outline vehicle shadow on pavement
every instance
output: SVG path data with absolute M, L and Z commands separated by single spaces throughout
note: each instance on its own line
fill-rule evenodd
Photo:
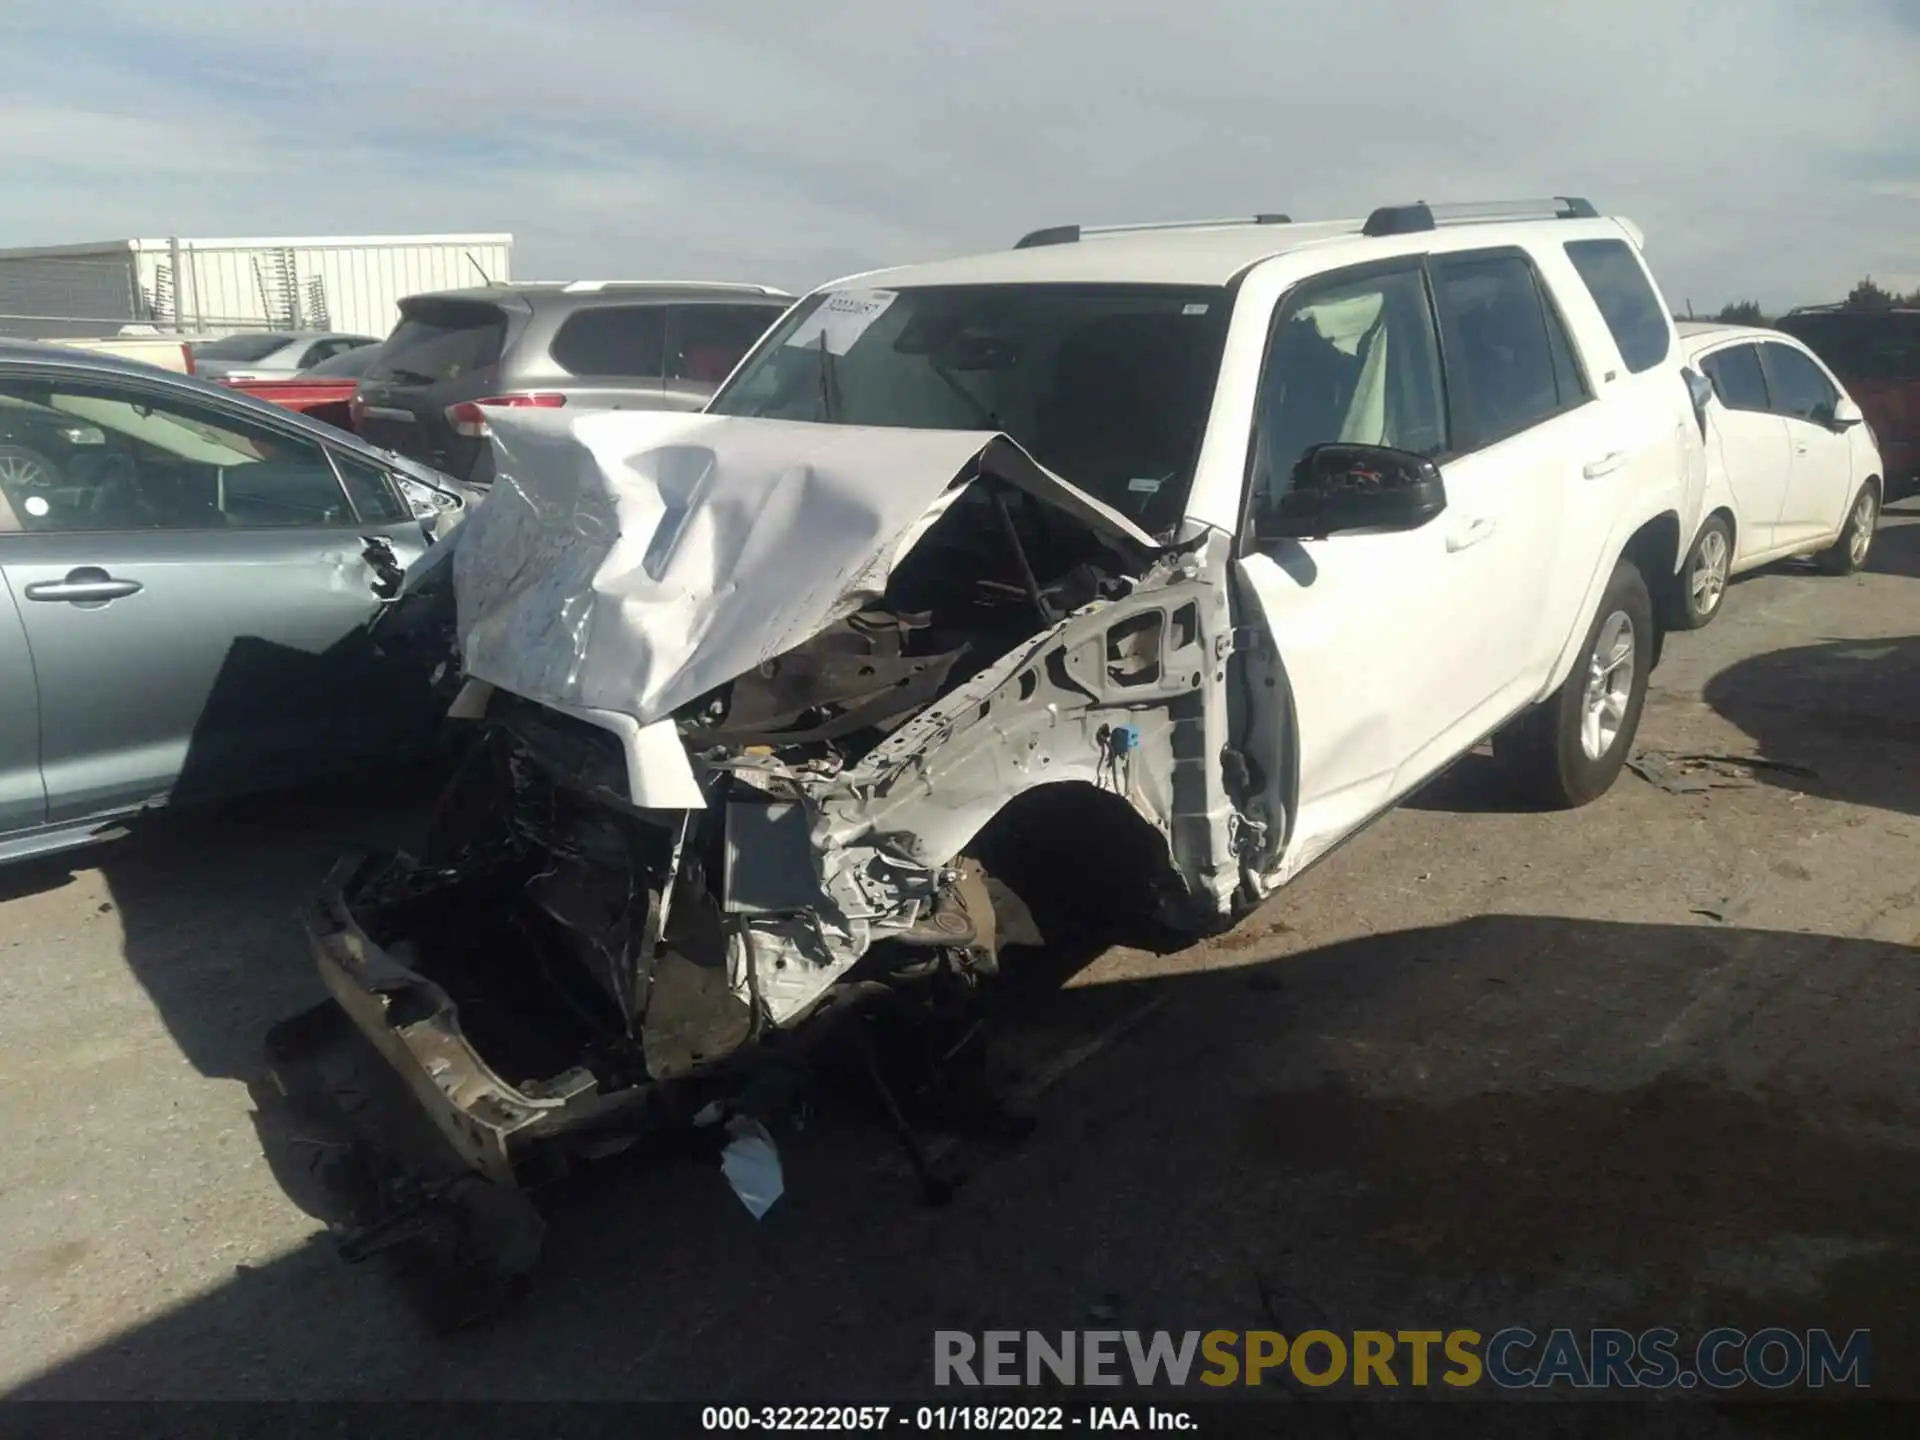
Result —
M 1814 795 L 1907 814 L 1920 814 L 1920 635 L 1881 639 L 1837 640 L 1765 653 L 1738 662 L 1714 675 L 1702 689 L 1707 705 L 1750 737 L 1758 754 L 1780 764 L 1753 767 L 1755 779 Z M 1919 526 L 1898 533 L 1920 533 Z
M 786 1195 L 756 1225 L 712 1166 L 685 1162 L 609 1173 L 560 1197 L 534 1292 L 504 1316 L 453 1338 L 434 1338 L 373 1270 L 343 1266 L 322 1236 L 25 1383 L 16 1397 L 683 1398 L 784 1401 L 931 1397 L 935 1329 L 1363 1329 L 1669 1325 L 1694 1338 L 1712 1326 L 1871 1329 L 1874 1394 L 1920 1395 L 1920 1247 L 1911 1205 L 1920 1188 L 1920 1091 L 1912 1084 L 1920 953 L 1903 946 L 1807 934 L 1495 915 L 1274 956 L 1286 938 L 1153 960 L 1155 974 L 1034 994 L 993 1037 L 1010 1073 L 1052 1073 L 1034 1103 L 1039 1129 L 1017 1150 L 959 1153 L 967 1179 L 950 1205 L 922 1206 L 885 1132 L 827 1108 L 780 1128 Z M 1308 1393 L 1285 1378 L 1263 1393 L 1281 1399 Z
M 360 845 L 390 848 L 417 833 L 441 778 L 431 766 L 392 766 L 191 811 L 160 811 L 129 823 L 125 838 L 0 870 L 0 901 L 71 886 L 85 870 L 98 870 L 107 898 L 97 905 L 99 921 L 118 925 L 123 963 L 147 994 L 183 1056 L 205 1077 L 241 1078 L 256 1066 L 262 1031 L 272 1020 L 323 997 L 296 914 L 344 851 Z
M 1876 532 L 1866 568 L 1867 572 L 1920 579 L 1920 524 L 1889 524 L 1884 522 Z M 1906 511 L 1890 509 L 1885 518 L 1891 520 L 1920 508 L 1920 497 L 1905 501 Z

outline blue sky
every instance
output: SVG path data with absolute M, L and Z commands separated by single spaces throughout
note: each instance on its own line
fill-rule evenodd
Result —
M 1835 297 L 1860 274 L 1920 285 L 1920 2 L 1861 0 L 1824 8 L 1802 0 L 1624 0 L 1581 8 L 1512 0 L 1181 0 L 968 1 L 857 0 L 796 5 L 659 0 L 335 0 L 303 10 L 243 0 L 12 0 L 0 13 L 9 84 L 0 101 L 0 245 L 49 244 L 123 236 L 511 230 L 520 276 L 712 277 L 803 287 L 851 270 L 993 248 L 1038 225 L 1286 210 L 1300 218 L 1359 214 L 1379 202 L 1579 193 L 1640 223 L 1669 299 L 1705 310 L 1750 295 L 1773 307 Z

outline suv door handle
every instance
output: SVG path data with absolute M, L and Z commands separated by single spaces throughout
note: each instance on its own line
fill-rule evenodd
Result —
M 139 582 L 111 577 L 107 571 L 99 567 L 87 566 L 71 570 L 63 580 L 32 583 L 24 587 L 27 600 L 43 602 L 100 603 L 137 594 L 144 588 Z
M 1615 451 L 1585 465 L 1583 469 L 1583 476 L 1588 479 L 1597 479 L 1613 472 L 1625 464 L 1628 457 L 1625 452 Z
M 1448 553 L 1457 553 L 1490 538 L 1497 528 L 1496 521 L 1487 517 L 1479 517 L 1469 522 L 1465 529 L 1449 535 L 1446 542 Z

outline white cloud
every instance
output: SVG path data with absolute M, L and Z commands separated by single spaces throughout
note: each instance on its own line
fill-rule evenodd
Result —
M 1405 0 L 1302 0 L 1268 9 L 1224 0 L 931 4 L 924 0 L 848 0 L 829 6 L 510 0 L 397 4 L 350 0 L 262 17 L 254 0 L 72 0 L 0 21 L 15 117 L 0 116 L 0 243 L 46 243 L 116 234 L 511 229 L 521 273 L 743 276 L 802 286 L 844 271 L 998 245 L 1039 224 L 1284 209 L 1301 216 L 1356 214 L 1382 201 L 1581 193 L 1642 223 L 1671 300 L 1708 307 L 1750 294 L 1773 306 L 1836 296 L 1863 273 L 1913 269 L 1913 199 L 1920 194 L 1920 32 L 1862 5 L 1841 26 L 1790 0 L 1756 0 L 1733 14 L 1710 0 L 1621 0 L 1609 7 L 1558 7 L 1513 0 L 1442 5 Z

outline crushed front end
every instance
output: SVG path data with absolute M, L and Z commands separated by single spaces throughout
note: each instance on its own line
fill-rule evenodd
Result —
M 558 568 L 601 577 L 585 590 L 630 627 L 604 655 L 660 654 L 689 622 L 643 634 L 658 611 L 611 593 L 623 539 L 636 540 L 647 585 L 664 587 L 674 545 L 703 524 L 699 492 L 636 537 L 632 514 L 564 525 L 604 543 L 591 568 L 551 545 L 535 570 L 523 540 L 461 559 L 486 571 L 464 589 L 466 685 L 453 711 L 477 730 L 419 854 L 345 860 L 306 915 L 311 944 L 333 1000 L 405 1083 L 460 1169 L 491 1186 L 518 1192 L 657 1129 L 745 1105 L 771 1068 L 800 1067 L 836 1018 L 876 1004 L 946 1004 L 993 976 L 1009 943 L 1039 943 L 1032 905 L 986 866 L 978 840 L 1022 795 L 1069 786 L 1140 827 L 1162 863 L 1153 879 L 1165 914 L 1194 923 L 1231 910 L 1247 823 L 1221 780 L 1231 751 L 1222 679 L 1231 636 L 1219 536 L 1154 550 L 1104 533 L 978 465 L 937 472 L 925 495 L 906 498 L 914 532 L 876 524 L 869 554 L 835 564 L 829 594 L 804 571 L 693 615 L 710 638 L 670 675 L 658 664 L 629 678 L 666 708 L 609 705 L 605 684 L 552 684 L 555 616 L 570 617 L 574 660 L 593 654 L 579 608 L 525 596 Z M 553 507 L 518 478 L 529 471 L 506 447 L 500 488 L 539 516 L 542 544 L 551 541 Z M 770 594 L 805 595 L 824 594 L 812 618 L 768 611 Z M 498 490 L 460 540 L 482 546 Z M 703 472 L 709 512 L 718 471 L 710 455 Z

